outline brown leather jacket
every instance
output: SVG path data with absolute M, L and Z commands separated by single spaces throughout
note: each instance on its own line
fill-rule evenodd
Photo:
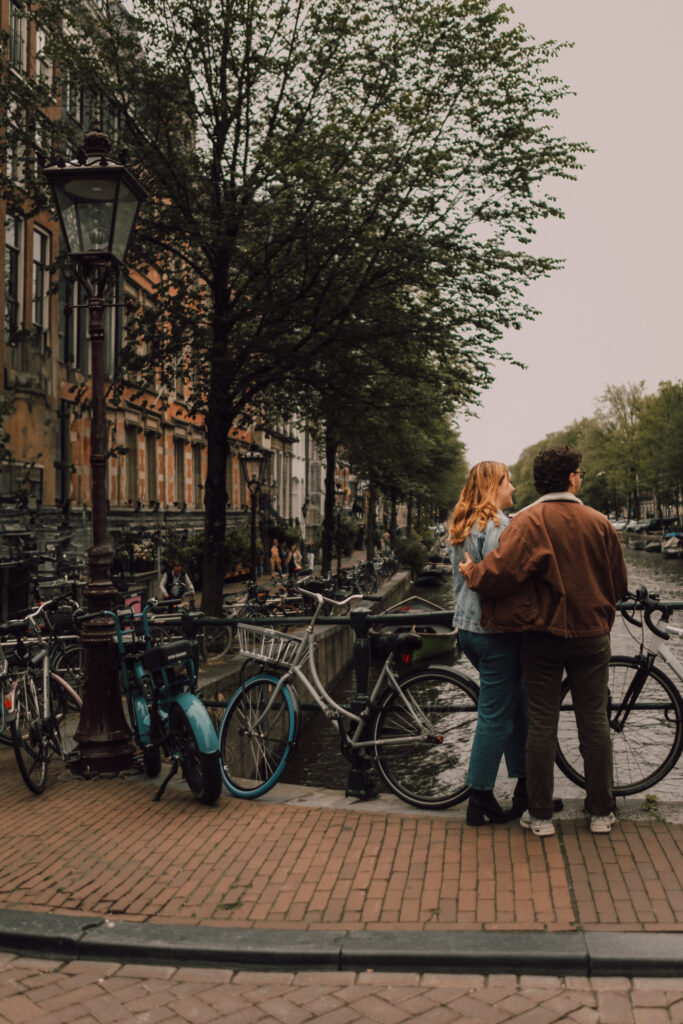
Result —
M 568 494 L 546 496 L 518 513 L 501 535 L 499 545 L 480 562 L 468 565 L 464 573 L 468 584 L 482 599 L 481 627 L 492 632 L 541 631 L 564 637 L 590 637 L 609 633 L 614 622 L 616 601 L 623 597 L 627 587 L 627 572 L 618 536 L 605 516 Z

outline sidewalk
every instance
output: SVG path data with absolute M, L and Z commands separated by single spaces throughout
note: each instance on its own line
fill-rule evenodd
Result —
M 574 801 L 558 818 L 558 835 L 541 841 L 514 824 L 474 829 L 464 825 L 464 805 L 437 814 L 411 810 L 389 795 L 362 805 L 337 793 L 279 785 L 262 801 L 239 801 L 225 796 L 211 809 L 198 804 L 183 783 L 172 782 L 160 803 L 151 802 L 156 785 L 142 776 L 88 782 L 54 773 L 43 796 L 30 797 L 16 771 L 11 750 L 1 749 L 4 815 L 0 849 L 0 949 L 69 958 L 280 969 L 393 970 L 570 975 L 683 975 L 683 825 L 650 818 L 635 805 L 609 835 L 591 835 Z
M 683 804 L 633 798 L 619 803 L 620 822 L 609 835 L 591 835 L 583 817 L 578 789 L 556 818 L 557 836 L 542 840 L 513 824 L 468 828 L 464 803 L 441 813 L 420 811 L 387 794 L 362 804 L 341 792 L 280 784 L 258 801 L 239 801 L 224 794 L 214 808 L 199 805 L 183 782 L 172 780 L 161 802 L 151 802 L 158 783 L 143 776 L 82 781 L 53 765 L 46 792 L 33 798 L 20 780 L 11 750 L 0 746 L 0 769 L 3 773 L 3 827 L 0 839 L 0 950 L 68 960 L 83 960 L 279 971 L 391 971 L 471 975 L 683 977 Z

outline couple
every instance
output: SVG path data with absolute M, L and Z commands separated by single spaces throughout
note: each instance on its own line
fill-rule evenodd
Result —
M 506 465 L 487 461 L 474 465 L 450 520 L 448 539 L 453 546 L 455 617 L 461 647 L 481 676 L 478 718 L 467 779 L 472 791 L 466 816 L 469 825 L 504 822 L 521 816 L 521 826 L 540 836 L 553 835 L 553 776 L 562 679 L 565 671 L 571 688 L 586 776 L 586 807 L 592 832 L 609 832 L 613 824 L 612 755 L 607 711 L 610 632 L 615 616 L 615 604 L 627 591 L 626 568 L 617 534 L 605 516 L 584 505 L 578 496 L 582 483 L 581 453 L 564 446 L 541 451 L 534 461 L 534 483 L 541 498 L 510 519 L 502 512 L 511 506 L 514 489 Z M 510 777 L 517 779 L 511 809 L 502 809 L 492 792 L 503 755 Z

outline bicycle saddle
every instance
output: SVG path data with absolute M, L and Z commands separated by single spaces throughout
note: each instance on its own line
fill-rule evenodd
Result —
M 396 632 L 398 633 L 381 634 L 376 638 L 380 652 L 385 659 L 392 652 L 400 654 L 407 653 L 411 653 L 422 646 L 422 638 L 414 633 L 410 632 Z
M 152 671 L 173 666 L 193 658 L 193 645 L 187 641 L 181 640 L 145 650 L 141 659 L 143 667 L 148 671 Z

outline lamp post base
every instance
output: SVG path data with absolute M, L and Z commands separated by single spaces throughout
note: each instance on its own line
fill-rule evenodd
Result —
M 102 568 L 110 563 L 110 547 L 104 545 L 90 549 L 91 582 L 86 589 L 88 607 L 93 616 L 84 622 L 81 637 L 84 654 L 84 674 L 83 705 L 79 725 L 74 737 L 78 745 L 70 769 L 76 774 L 89 778 L 99 775 L 131 771 L 134 767 L 135 751 L 132 735 L 124 716 L 119 680 L 119 659 L 114 640 L 113 619 L 102 613 L 113 606 L 117 591 Z

